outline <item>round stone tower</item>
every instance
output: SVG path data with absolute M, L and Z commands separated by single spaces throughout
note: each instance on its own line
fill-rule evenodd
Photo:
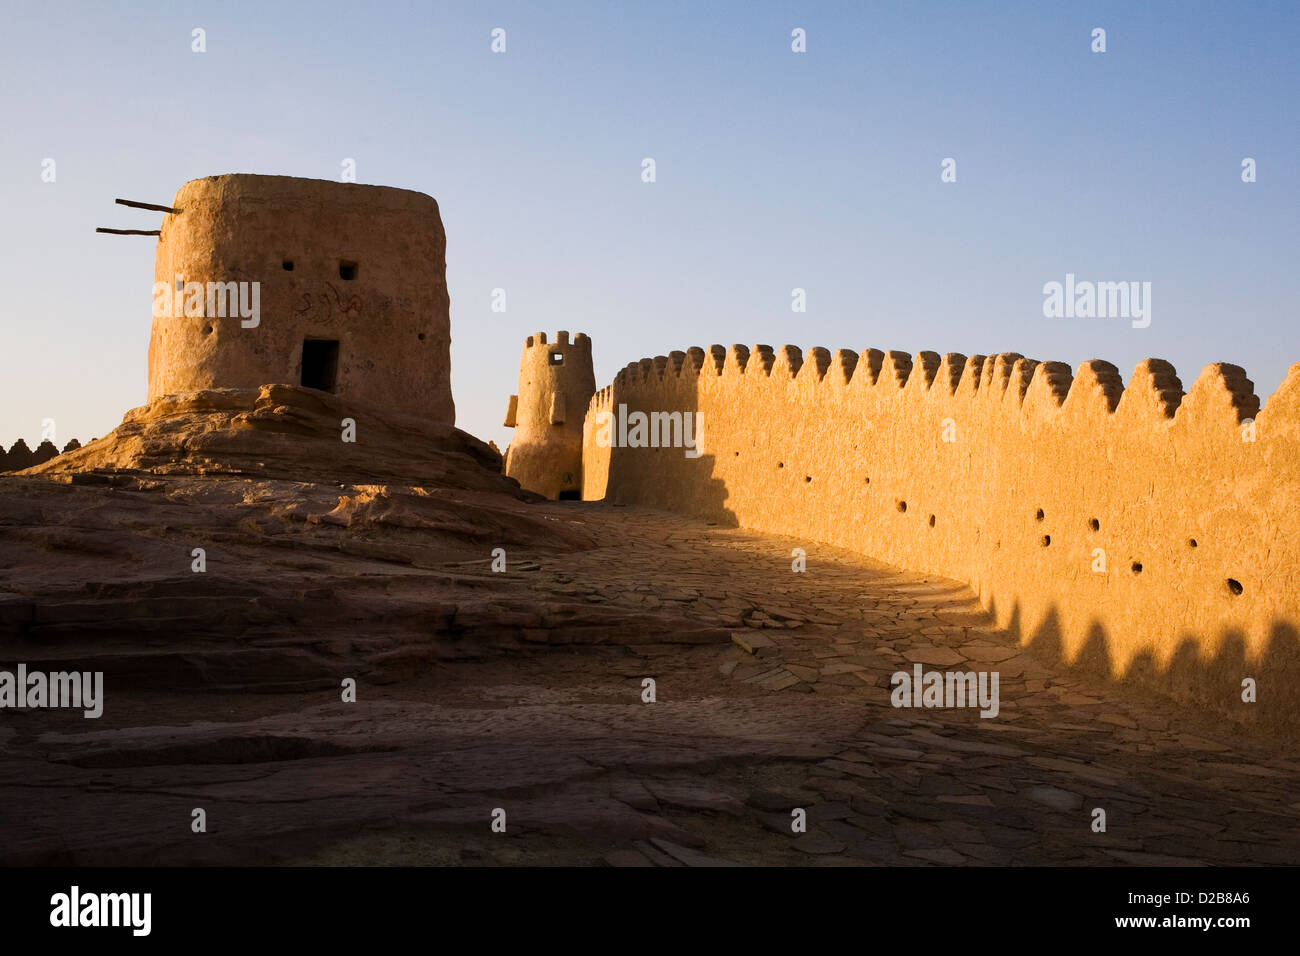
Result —
M 181 187 L 163 221 L 156 251 L 153 325 L 149 351 L 149 401 L 174 393 L 214 388 L 254 388 L 266 384 L 289 384 L 319 389 L 449 425 L 455 424 L 450 381 L 449 298 L 445 278 L 445 234 L 436 200 L 426 194 L 402 189 L 279 176 L 236 174 L 197 179 Z
M 553 344 L 548 344 L 545 332 L 527 337 L 522 354 L 517 395 L 511 396 L 505 426 L 517 429 L 505 457 L 505 472 L 523 487 L 552 499 L 580 498 L 582 486 L 582 453 L 583 423 L 587 407 L 595 391 L 595 383 L 590 338 L 579 332 L 571 343 L 568 331 L 559 331 Z

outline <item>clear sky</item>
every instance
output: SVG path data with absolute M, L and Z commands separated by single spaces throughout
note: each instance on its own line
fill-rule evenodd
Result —
M 185 180 L 233 171 L 338 179 L 344 158 L 355 158 L 358 181 L 422 190 L 439 199 L 447 233 L 454 393 L 461 427 L 504 448 L 511 433 L 501 425 L 524 337 L 535 330 L 589 332 L 600 386 L 631 360 L 710 342 L 975 353 L 1017 351 L 1038 359 L 1114 361 L 1124 378 L 1149 355 L 1173 361 L 1187 386 L 1213 360 L 1243 364 L 1265 398 L 1300 356 L 1296 281 L 1300 254 L 1300 3 L 717 3 L 632 0 L 616 3 L 9 3 L 0 32 L 0 283 L 0 443 L 38 439 L 43 418 L 56 419 L 59 441 L 103 435 L 145 399 L 155 240 L 95 235 L 96 225 L 155 229 L 161 216 L 113 206 L 115 196 L 167 203 Z M 1139 330 L 1123 319 L 1045 319 L 1043 285 L 1069 273 L 1082 280 L 1151 282 L 1151 325 Z M 1256 159 L 1257 183 L 1242 183 L 1242 158 Z M 791 52 L 792 29 L 806 30 L 807 53 Z M 507 312 L 491 312 L 492 289 L 506 289 Z M 940 182 L 941 162 L 956 159 L 957 182 Z M 793 288 L 806 289 L 807 312 L 791 312 Z M 193 28 L 205 29 L 207 53 L 191 52 Z M 657 182 L 641 182 L 644 157 L 656 160 Z M 491 32 L 506 30 L 506 53 L 491 53 Z M 1106 53 L 1091 52 L 1095 27 L 1106 29 Z M 44 159 L 55 159 L 55 182 L 42 182 Z

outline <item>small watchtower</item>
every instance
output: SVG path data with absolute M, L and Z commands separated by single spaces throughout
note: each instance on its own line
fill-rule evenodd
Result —
M 192 180 L 179 189 L 163 220 L 156 250 L 153 324 L 149 350 L 149 402 L 172 394 L 219 388 L 254 389 L 266 384 L 302 385 L 451 426 L 455 419 L 451 388 L 449 299 L 445 277 L 446 238 L 437 201 L 425 194 L 404 189 L 268 175 L 232 174 Z
M 581 498 L 583 423 L 588 404 L 596 390 L 590 340 L 586 334 L 576 333 L 571 343 L 568 331 L 559 331 L 553 344 L 548 344 L 545 332 L 527 337 L 522 354 L 517 395 L 511 396 L 504 425 L 517 430 L 505 456 L 504 471 L 524 488 L 554 499 L 577 499 Z

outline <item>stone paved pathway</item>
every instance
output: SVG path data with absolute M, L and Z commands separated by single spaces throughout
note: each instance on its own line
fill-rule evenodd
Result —
M 480 574 L 475 588 L 500 588 L 510 600 L 607 610 L 621 629 L 578 643 L 562 628 L 527 627 L 513 648 L 464 646 L 414 679 L 362 687 L 359 702 L 341 707 L 334 693 L 209 695 L 142 698 L 108 729 L 1 737 L 0 801 L 26 809 L 0 825 L 10 859 L 74 862 L 547 863 L 658 865 L 1228 864 L 1300 862 L 1300 763 L 1292 743 L 1260 739 L 1162 698 L 1065 670 L 1025 652 L 994 630 L 966 587 L 892 569 L 848 552 L 631 509 L 566 502 L 539 507 L 537 514 L 581 523 L 598 547 L 566 554 L 512 553 L 508 575 Z M 975 709 L 896 709 L 890 705 L 889 675 L 917 663 L 938 670 L 992 670 L 1000 672 L 1000 714 L 983 720 Z M 670 613 L 707 625 L 687 644 L 666 642 L 660 626 L 641 632 L 627 621 Z M 197 838 L 187 828 L 192 806 L 207 809 L 210 832 Z M 807 549 L 807 572 L 791 572 L 792 548 Z M 490 832 L 492 809 L 506 809 L 507 833 Z M 1092 831 L 1094 807 L 1106 811 L 1106 833 Z M 641 701 L 644 678 L 655 679 L 656 702 Z M 794 809 L 806 811 L 806 833 L 790 829 Z
M 797 850 L 830 861 L 966 863 L 1300 863 L 1300 760 L 1273 741 L 1243 744 L 1241 730 L 1139 690 L 1073 673 L 1026 653 L 991 625 L 967 587 L 897 571 L 848 552 L 800 541 L 681 523 L 679 519 L 608 508 L 606 533 L 636 546 L 582 554 L 568 567 L 545 574 L 591 601 L 618 600 L 628 586 L 647 607 L 678 603 L 704 620 L 735 628 L 733 646 L 717 655 L 718 694 L 754 694 L 756 727 L 771 728 L 780 698 L 803 696 L 831 707 L 844 721 L 820 759 L 804 758 L 801 773 L 754 767 L 756 773 L 677 777 L 692 796 L 676 803 L 682 810 L 711 803 L 757 822 Z M 920 662 L 926 670 L 998 670 L 1001 708 L 996 719 L 980 719 L 975 710 L 895 709 L 889 705 L 890 674 Z M 790 809 L 808 808 L 808 833 L 791 835 Z M 807 549 L 808 571 L 791 572 L 791 550 Z M 1106 810 L 1106 833 L 1092 832 L 1092 809 Z M 795 733 L 799 716 L 792 710 L 783 729 Z M 662 806 L 675 804 L 652 786 Z M 661 679 L 660 700 L 673 694 Z M 638 862 L 630 850 L 616 860 Z M 708 828 L 695 830 L 710 843 Z

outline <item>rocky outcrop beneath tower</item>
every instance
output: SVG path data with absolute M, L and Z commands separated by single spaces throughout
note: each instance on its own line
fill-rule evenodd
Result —
M 103 670 L 114 690 L 337 688 L 344 675 L 390 680 L 417 676 L 467 638 L 518 646 L 521 628 L 543 627 L 543 619 L 582 633 L 595 630 L 604 611 L 536 598 L 528 582 L 540 556 L 588 549 L 593 540 L 583 524 L 537 513 L 537 498 L 500 473 L 500 457 L 485 444 L 454 428 L 299 387 L 275 385 L 174 395 L 132 411 L 113 433 L 33 468 L 0 478 L 0 658 L 49 669 Z
M 449 425 L 304 388 L 286 385 L 267 385 L 252 389 L 215 389 L 168 396 L 128 412 L 121 425 L 110 434 L 30 470 L 32 474 L 68 475 L 74 482 L 87 482 L 94 472 L 146 471 L 156 474 L 241 475 L 306 482 L 395 483 L 465 489 L 524 498 L 517 485 L 501 475 L 501 459 L 487 444 Z

